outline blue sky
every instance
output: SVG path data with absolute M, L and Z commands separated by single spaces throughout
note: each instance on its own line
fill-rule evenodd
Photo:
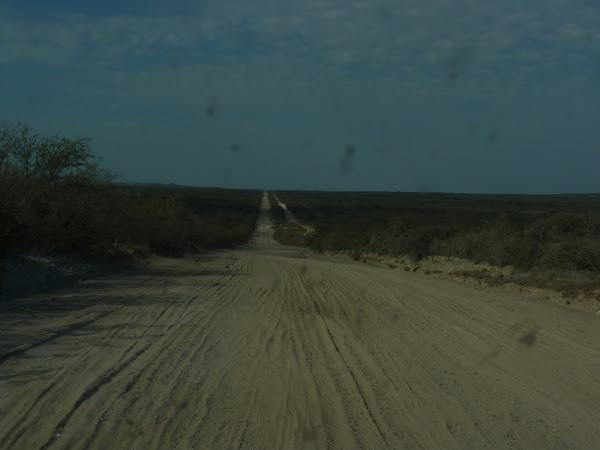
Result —
M 166 182 L 204 186 L 286 188 L 533 193 L 600 192 L 600 4 L 587 0 L 395 0 L 215 1 L 23 1 L 5 0 L 0 6 L 0 120 L 26 122 L 42 132 L 91 137 L 95 152 L 124 180 Z M 349 162 L 342 163 L 348 144 L 357 149 Z M 214 116 L 206 112 L 214 104 Z

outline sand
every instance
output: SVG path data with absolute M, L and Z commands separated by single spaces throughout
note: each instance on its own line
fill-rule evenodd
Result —
M 99 278 L 53 294 L 22 299 L 0 314 L 0 448 L 23 449 L 326 449 L 483 449 L 490 448 L 591 449 L 600 447 L 600 316 L 506 293 L 491 291 L 421 274 L 368 266 L 348 260 L 326 260 L 298 248 L 280 246 L 272 240 L 266 196 L 254 241 L 246 247 L 187 259 L 153 258 L 142 271 Z

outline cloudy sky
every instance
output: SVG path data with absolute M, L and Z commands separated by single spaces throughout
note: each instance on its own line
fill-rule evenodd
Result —
M 600 4 L 595 0 L 307 0 L 286 3 L 279 0 L 185 0 L 168 2 L 152 0 L 3 0 L 0 4 L 0 121 L 24 121 L 43 133 L 90 137 L 104 164 L 126 181 L 236 187 L 529 193 L 600 192 Z

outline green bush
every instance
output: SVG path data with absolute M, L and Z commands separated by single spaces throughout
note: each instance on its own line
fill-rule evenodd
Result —
M 583 270 L 600 272 L 600 241 L 593 241 L 589 239 L 580 242 L 580 246 L 575 256 L 575 268 L 578 270 Z
M 289 192 L 280 192 L 279 196 L 302 222 L 312 226 L 316 231 L 305 244 L 318 251 L 326 250 L 360 252 L 366 251 L 407 256 L 417 261 L 431 255 L 454 256 L 503 266 L 510 265 L 521 269 L 542 268 L 600 272 L 600 204 L 597 199 L 573 196 L 491 196 L 435 194 Z
M 71 140 L 57 136 L 50 138 L 40 137 L 23 125 L 2 125 L 0 129 L 0 250 L 13 249 L 27 249 L 37 253 L 60 252 L 107 255 L 154 252 L 173 255 L 205 248 L 229 247 L 247 242 L 254 228 L 260 197 L 259 191 L 229 191 L 214 189 L 199 189 L 164 186 L 137 186 L 117 185 L 99 168 L 86 139 Z

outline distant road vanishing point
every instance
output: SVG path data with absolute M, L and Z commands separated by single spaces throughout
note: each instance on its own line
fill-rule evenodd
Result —
M 265 193 L 253 242 L 241 248 L 184 259 L 153 258 L 143 270 L 96 279 L 56 293 L 25 299 L 0 313 L 0 449 L 263 449 L 600 449 L 600 320 L 598 316 L 410 272 L 373 267 L 346 259 L 318 256 L 299 248 L 282 246 L 273 241 L 268 197 Z

